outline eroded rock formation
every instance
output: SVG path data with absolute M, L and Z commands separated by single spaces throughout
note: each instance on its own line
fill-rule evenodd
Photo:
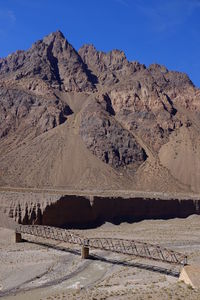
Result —
M 200 214 L 200 202 L 199 198 L 174 198 L 156 197 L 150 194 L 143 197 L 141 195 L 123 196 L 112 196 L 106 195 L 102 196 L 78 195 L 73 194 L 69 195 L 54 194 L 28 193 L 24 192 L 22 193 L 0 192 L 0 199 L 1 203 L 0 210 L 0 216 L 3 214 L 12 218 L 17 222 L 24 224 L 32 224 L 49 225 L 61 227 L 87 227 L 99 225 L 107 221 L 117 223 L 124 221 L 129 221 L 131 222 L 146 219 L 167 219 L 177 217 L 187 217 L 193 214 Z M 1 227 L 1 219 L 0 224 Z

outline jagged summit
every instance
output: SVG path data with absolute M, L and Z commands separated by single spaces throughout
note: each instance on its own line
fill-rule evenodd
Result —
M 0 62 L 0 79 L 16 79 L 14 80 L 36 78 L 44 81 L 56 87 L 69 91 L 76 90 L 76 91 L 83 90 L 91 90 L 94 88 L 89 78 L 90 75 L 86 67 L 78 53 L 76 51 L 68 42 L 60 31 L 52 33 L 33 44 L 31 48 L 27 51 L 18 51 L 12 54 Z
M 125 76 L 126 78 L 130 75 L 136 71 L 141 69 L 145 69 L 145 66 L 140 64 L 137 62 L 130 62 L 128 61 L 124 52 L 116 49 L 108 52 L 98 51 L 96 49 L 93 45 L 84 45 L 79 49 L 79 53 L 83 60 L 97 77 L 102 85 L 108 85 L 117 83 L 121 79 Z
M 127 59 L 125 54 L 123 51 L 116 49 L 106 52 L 100 51 L 99 52 L 93 44 L 85 44 L 79 49 L 79 53 L 80 53 L 82 57 L 86 55 L 86 54 L 89 55 L 93 54 L 97 55 L 102 59 L 106 59 L 105 60 L 106 65 L 110 64 L 110 65 L 115 61 L 119 62 L 123 61 L 127 61 Z M 106 60 L 109 56 L 110 60 Z
M 199 159 L 200 145 L 199 139 L 200 125 L 199 117 L 200 113 L 200 92 L 193 84 L 186 74 L 169 70 L 164 66 L 157 64 L 153 64 L 148 67 L 136 61 L 128 61 L 124 52 L 120 50 L 113 50 L 108 52 L 98 51 L 94 45 L 83 45 L 77 52 L 60 31 L 56 31 L 36 42 L 26 51 L 17 51 L 6 58 L 0 60 L 0 151 L 2 158 L 0 164 L 0 184 L 19 186 L 68 186 L 87 188 L 97 187 L 124 189 L 122 188 L 167 191 L 199 191 L 199 181 L 200 163 Z
M 66 39 L 63 33 L 59 30 L 56 31 L 51 33 L 47 36 L 53 36 L 58 38 L 65 39 L 66 41 Z
M 68 44 L 68 42 L 63 33 L 59 30 L 56 31 L 51 33 L 46 36 L 42 39 L 38 41 L 37 40 L 34 44 L 40 43 L 43 42 L 47 44 L 48 45 L 52 43 L 53 43 L 58 40 L 63 41 L 67 42 L 65 43 Z

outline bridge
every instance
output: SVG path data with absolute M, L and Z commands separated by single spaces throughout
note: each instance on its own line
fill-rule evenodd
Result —
M 187 256 L 181 253 L 156 245 L 139 241 L 129 239 L 109 238 L 86 238 L 75 233 L 71 230 L 64 229 L 55 227 L 38 225 L 16 225 L 15 232 L 16 230 L 16 242 L 20 242 L 22 239 L 22 234 L 26 234 L 47 239 L 56 240 L 56 241 L 65 242 L 78 245 L 82 247 L 82 258 L 89 258 L 89 249 L 92 248 L 114 252 L 138 257 L 152 260 L 161 261 L 167 263 L 181 265 L 187 265 Z

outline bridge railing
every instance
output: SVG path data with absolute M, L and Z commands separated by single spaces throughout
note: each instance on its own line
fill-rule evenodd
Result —
M 74 244 L 83 245 L 84 243 L 84 238 L 83 238 L 69 230 L 58 228 L 50 226 L 32 225 L 18 225 L 16 229 L 16 232 L 25 234 L 29 234 L 35 236 L 41 237 L 49 239 L 57 240 L 62 242 L 66 242 Z
M 125 239 L 107 238 L 90 238 L 88 241 L 88 246 L 92 248 L 98 248 L 109 251 L 126 254 L 127 255 L 132 255 L 137 256 L 142 258 L 146 258 L 150 259 L 157 260 L 169 263 L 179 264 L 183 265 L 187 264 L 187 256 L 181 253 L 156 245 L 148 243 L 132 240 Z

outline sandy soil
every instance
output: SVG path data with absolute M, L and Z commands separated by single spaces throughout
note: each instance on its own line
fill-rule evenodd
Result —
M 181 128 L 178 135 L 174 133 L 170 136 L 170 141 L 164 145 L 162 147 L 160 151 L 159 156 L 161 164 L 165 166 L 171 173 L 173 177 L 177 179 L 181 182 L 189 186 L 193 191 L 197 191 L 199 187 L 200 169 L 199 152 L 200 154 L 200 143 L 199 136 L 195 135 L 193 131 L 185 128 Z
M 30 241 L 17 244 L 13 243 L 13 232 L 6 229 L 0 229 L 0 298 L 10 300 L 26 299 L 33 300 L 40 299 L 44 300 L 51 299 L 160 299 L 200 299 L 200 291 L 195 290 L 177 281 L 176 272 L 180 271 L 179 267 L 151 261 L 143 260 L 133 257 L 95 250 L 91 250 L 91 259 L 83 260 L 80 257 L 80 249 L 66 244 L 47 241 L 48 246 L 42 245 L 45 241 L 38 238 L 32 238 L 29 236 L 23 236 Z M 132 238 L 153 243 L 158 243 L 169 248 L 182 252 L 188 255 L 190 264 L 200 265 L 200 234 L 199 230 L 200 216 L 191 216 L 186 219 L 160 220 L 148 220 L 132 224 L 124 223 L 117 225 L 107 223 L 100 227 L 95 229 L 85 230 L 76 230 L 81 234 L 85 236 L 99 236 Z

